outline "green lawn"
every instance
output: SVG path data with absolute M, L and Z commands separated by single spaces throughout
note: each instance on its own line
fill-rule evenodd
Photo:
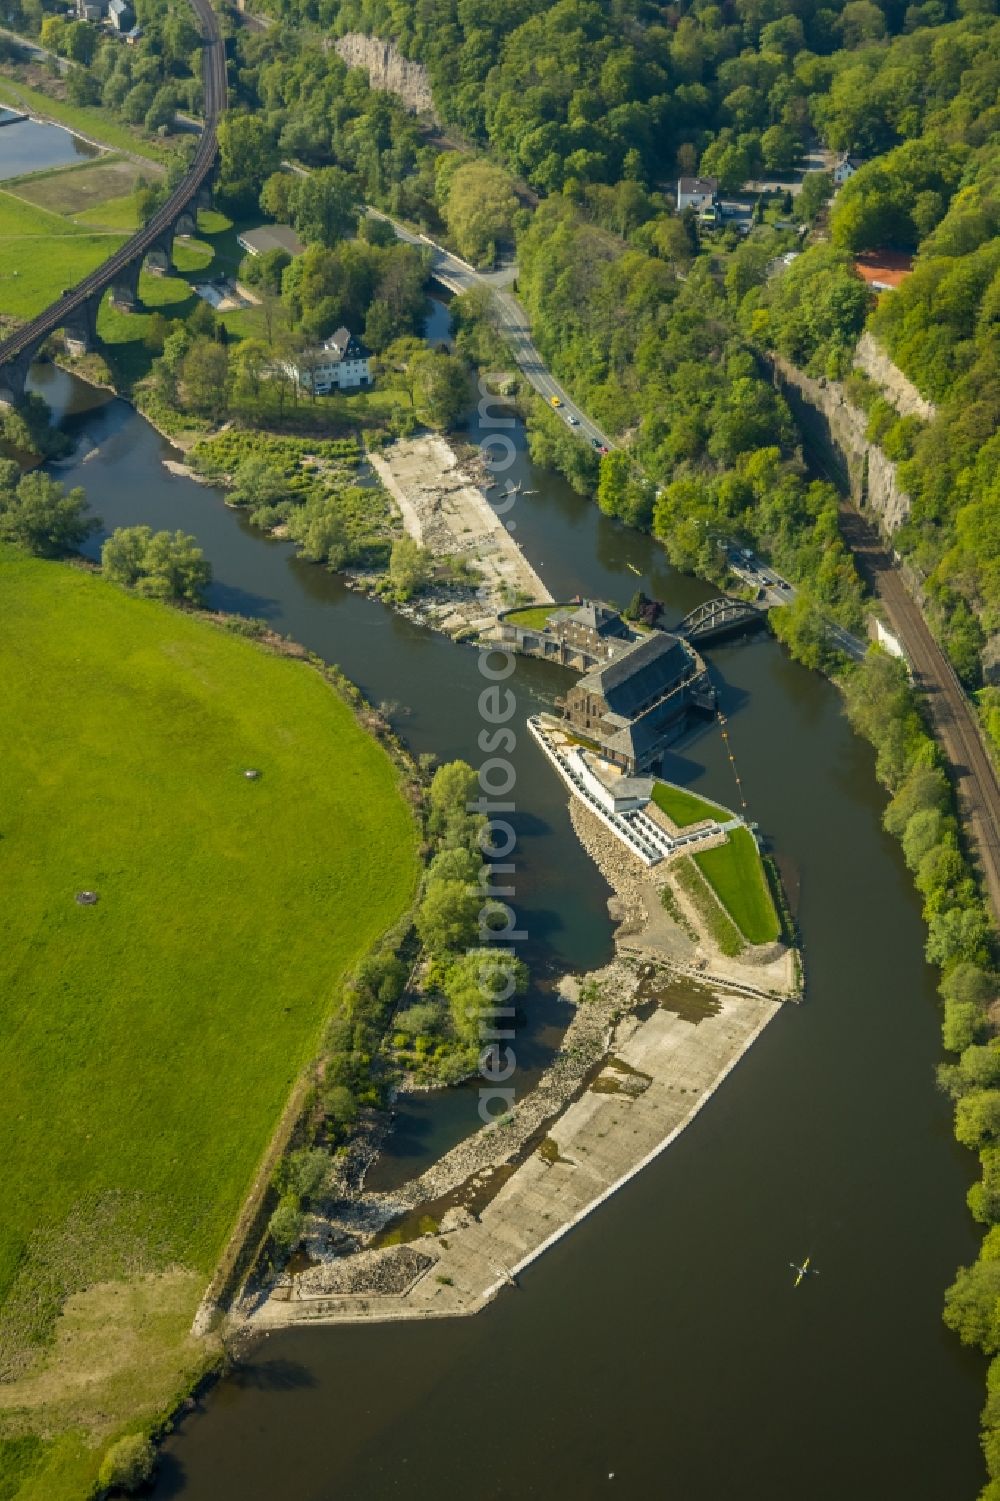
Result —
M 0 550 L 1 666 L 5 703 L 0 722 L 0 886 L 7 894 L 0 950 L 0 1054 L 6 1107 L 0 1116 L 0 1268 L 0 1368 L 15 1373 L 46 1333 L 61 1297 L 98 1280 L 173 1267 L 190 1269 L 170 1317 L 185 1330 L 294 1082 L 315 1050 L 339 980 L 412 902 L 418 876 L 416 828 L 391 761 L 316 672 L 175 610 L 125 594 L 89 572 Z M 75 903 L 82 888 L 100 893 L 95 907 Z M 0 1406 L 18 1400 L 14 1383 Z
M 709 820 L 727 821 L 733 815 L 728 810 L 673 784 L 658 781 L 653 784 L 652 800 L 677 827 L 681 828 Z
M 691 856 L 684 856 L 672 867 L 676 878 L 692 902 L 706 931 L 725 956 L 736 957 L 742 953 L 746 946 L 744 939 L 735 924 L 716 899 L 709 885 Z
M 123 196 L 105 199 L 73 215 L 74 222 L 81 225 L 125 230 L 132 234 L 139 226 L 136 199 L 132 192 Z
M 726 844 L 695 854 L 693 859 L 742 934 L 752 944 L 770 943 L 780 937 L 780 925 L 754 838 L 748 829 L 740 828 L 729 834 Z
M 109 154 L 92 162 L 84 162 L 33 173 L 6 182 L 5 187 L 19 197 L 58 214 L 81 215 L 106 201 L 132 194 L 144 170 L 135 162 Z M 160 174 L 145 168 L 146 177 Z
M 123 242 L 124 235 L 88 233 L 70 221 L 0 189 L 0 313 L 20 318 L 30 318 L 45 308 L 64 287 L 70 287 L 95 268 Z
M 555 608 L 553 605 L 545 606 L 527 607 L 512 611 L 505 616 L 505 622 L 527 628 L 544 629 Z
M 30 237 L 79 236 L 82 232 L 79 227 L 63 217 L 25 199 L 5 188 L 0 188 L 0 239 Z

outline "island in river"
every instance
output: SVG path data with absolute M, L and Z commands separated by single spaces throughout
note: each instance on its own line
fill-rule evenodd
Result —
M 476 1313 L 525 1268 L 670 1145 L 726 1077 L 786 1000 L 799 998 L 801 974 L 796 952 L 779 940 L 780 925 L 751 832 L 735 814 L 657 779 L 629 780 L 628 813 L 615 813 L 617 769 L 572 744 L 555 719 L 533 718 L 529 728 L 570 791 L 576 833 L 615 893 L 610 905 L 619 921 L 614 959 L 596 973 L 562 978 L 559 992 L 575 1009 L 557 1056 L 533 1091 L 412 1180 L 389 1192 L 368 1191 L 349 1153 L 308 1225 L 308 1266 L 253 1282 L 233 1310 L 229 1324 L 252 1334 L 296 1323 L 335 1323 L 440 1317 Z M 745 908 L 765 923 L 756 943 L 727 941 L 735 924 L 721 897 L 738 887 Z M 641 846 L 630 818 L 639 817 L 649 826 Z M 483 1095 L 504 1099 L 504 1089 L 486 1090 Z M 744 899 L 748 887 L 758 899 L 755 907 Z

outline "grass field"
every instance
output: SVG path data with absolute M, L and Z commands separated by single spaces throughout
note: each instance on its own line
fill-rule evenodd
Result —
M 510 612 L 505 618 L 508 623 L 528 628 L 543 629 L 547 623 L 556 606 L 543 606 L 527 607 Z
M 89 233 L 66 219 L 27 202 L 6 191 L 0 191 L 0 313 L 28 319 L 47 306 L 63 287 L 70 287 L 94 269 L 123 242 L 125 235 Z
M 0 237 L 5 239 L 29 237 L 76 236 L 81 235 L 81 230 L 66 219 L 20 197 L 5 187 L 0 189 Z
M 746 944 L 739 930 L 728 914 L 720 905 L 708 883 L 691 856 L 685 856 L 676 862 L 672 869 L 676 878 L 692 902 L 704 928 L 723 954 L 729 957 L 736 957 L 744 951 Z
M 780 937 L 780 925 L 754 838 L 749 829 L 741 828 L 730 833 L 726 844 L 695 854 L 693 858 L 699 869 L 742 934 L 752 944 L 770 943 Z
M 675 785 L 659 781 L 653 784 L 652 800 L 667 816 L 678 829 L 709 820 L 729 819 L 732 815 L 728 810 Z
M 0 1199 L 4 1206 L 0 1299 L 0 1407 L 38 1412 L 39 1429 L 109 1431 L 165 1401 L 190 1355 L 184 1334 L 295 1078 L 314 1051 L 339 978 L 410 905 L 418 876 L 415 827 L 390 760 L 317 673 L 181 613 L 125 594 L 83 570 L 35 560 L 0 550 L 5 626 L 0 642 L 5 711 L 0 718 L 0 885 L 9 893 L 0 948 L 0 1052 L 6 1105 L 0 1120 Z M 74 1293 L 51 1355 L 30 1369 L 59 1304 Z M 128 1276 L 129 1295 L 113 1300 L 95 1284 Z M 97 906 L 75 903 L 82 888 L 99 892 Z M 63 1489 L 51 1483 L 38 1494 L 57 1501 Z
M 16 179 L 8 179 L 5 185 L 8 190 L 21 198 L 57 214 L 80 215 L 107 201 L 131 194 L 143 172 L 136 163 L 119 158 L 108 157 L 96 162 L 57 168 Z M 107 219 L 95 221 L 107 225 Z
M 94 204 L 88 208 L 73 214 L 74 222 L 80 225 L 124 230 L 130 233 L 139 228 L 139 221 L 135 194 L 129 193 L 124 196 L 108 199 Z

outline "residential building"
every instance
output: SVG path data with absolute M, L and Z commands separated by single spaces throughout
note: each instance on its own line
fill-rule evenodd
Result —
M 341 327 L 319 347 L 305 351 L 282 363 L 282 368 L 301 387 L 319 394 L 325 394 L 334 389 L 358 388 L 372 384 L 371 353 L 346 327 Z
M 126 0 L 109 0 L 108 7 L 108 17 L 115 30 L 124 35 L 131 31 L 136 25 L 136 18 L 134 12 Z
M 106 0 L 76 0 L 76 14 L 78 19 L 96 23 L 101 21 L 105 12 Z
M 863 164 L 863 159 L 856 154 L 844 152 L 838 159 L 833 168 L 832 174 L 835 185 L 840 186 L 850 178 Z
M 718 179 L 714 177 L 690 177 L 682 176 L 677 182 L 677 209 L 679 213 L 690 207 L 700 214 L 716 210 L 718 195 Z

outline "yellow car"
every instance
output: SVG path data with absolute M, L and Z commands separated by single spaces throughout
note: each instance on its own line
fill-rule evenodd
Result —
M 563 405 L 561 399 L 557 396 L 553 396 L 550 398 L 551 404 L 554 408 L 559 408 Z

